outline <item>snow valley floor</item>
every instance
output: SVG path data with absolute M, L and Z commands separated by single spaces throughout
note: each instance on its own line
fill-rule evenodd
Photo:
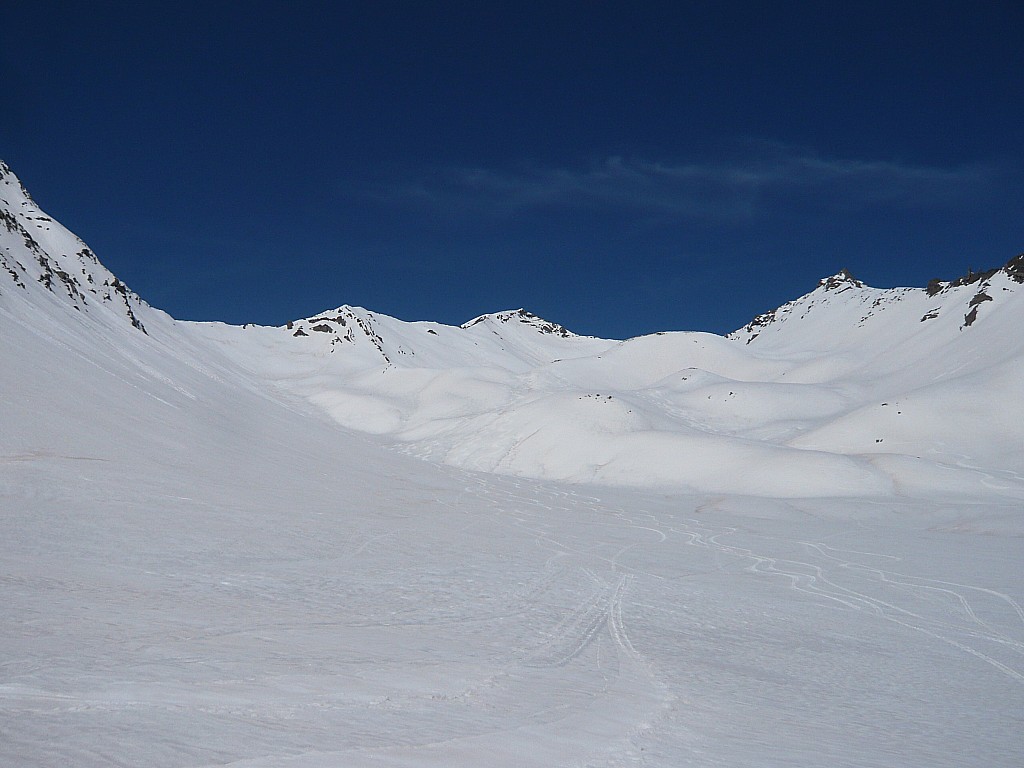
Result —
M 0 283 L 0 764 L 16 766 L 905 766 L 1019 766 L 1024 755 L 1024 468 L 1022 464 L 1020 287 L 1015 266 L 925 289 L 873 290 L 842 274 L 729 338 L 674 333 L 621 342 L 581 337 L 523 312 L 497 313 L 461 328 L 405 323 L 347 306 L 276 329 L 181 323 L 148 306 L 101 266 L 84 244 L 39 211 L 3 165 Z

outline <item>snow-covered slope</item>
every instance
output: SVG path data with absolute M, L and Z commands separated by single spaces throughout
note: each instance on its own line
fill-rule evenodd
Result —
M 43 212 L 8 166 L 0 159 L 0 276 L 0 306 L 11 307 L 20 299 L 22 305 L 36 306 L 43 305 L 57 311 L 69 308 L 89 316 L 96 323 L 127 321 L 139 331 L 146 332 L 143 320 L 153 310 L 104 267 L 85 243 Z
M 872 290 L 844 273 L 822 281 L 817 289 L 725 338 L 701 333 L 663 333 L 618 342 L 578 336 L 521 310 L 484 316 L 457 328 L 429 323 L 408 323 L 347 306 L 278 328 L 195 326 L 191 330 L 261 378 L 311 400 L 348 428 L 389 436 L 409 453 L 472 469 L 567 481 L 787 496 L 887 494 L 916 485 L 915 477 L 944 492 L 973 494 L 989 481 L 985 467 L 1011 477 L 1024 471 L 1020 428 L 1014 414 L 1024 398 L 1024 342 L 1014 329 L 1024 316 L 1020 258 L 971 282 L 963 280 L 922 289 Z M 1018 480 L 1006 487 L 1018 494 Z
M 1024 349 L 1024 339 L 1003 336 L 1008 324 L 1020 316 L 1024 302 L 1024 253 L 1000 268 L 972 274 L 951 282 L 931 281 L 927 288 L 874 289 L 866 286 L 845 270 L 821 281 L 813 292 L 753 319 L 748 325 L 728 336 L 762 352 L 785 353 L 794 359 L 805 358 L 838 360 L 852 352 L 851 367 L 820 371 L 819 377 L 839 376 L 854 371 L 875 375 L 915 371 L 920 382 L 946 372 L 942 365 L 928 365 L 938 347 L 946 351 L 943 357 L 972 357 L 966 350 L 979 349 L 973 360 L 992 363 L 991 356 L 1018 357 Z
M 1017 477 L 1024 465 L 1024 441 L 1021 436 L 1019 410 L 1024 400 L 1024 337 L 1018 332 L 1024 317 L 1024 258 L 1021 254 L 1001 268 L 971 274 L 951 282 L 932 281 L 927 288 L 874 289 L 863 285 L 844 272 L 822 281 L 815 291 L 760 317 L 730 336 L 756 353 L 792 361 L 785 380 L 819 386 L 839 386 L 856 393 L 848 407 L 787 441 L 793 446 L 851 454 L 874 455 L 874 463 L 926 459 L 945 465 L 999 469 L 1004 477 Z
M 67 325 L 72 310 L 102 337 L 107 326 L 152 333 L 171 355 L 204 358 L 203 349 L 283 393 L 309 400 L 347 428 L 387 437 L 409 454 L 470 469 L 568 481 L 791 497 L 887 494 L 921 484 L 951 493 L 975 494 L 991 472 L 1008 479 L 1024 472 L 1024 450 L 1015 411 L 1024 399 L 1024 340 L 1016 330 L 1024 316 L 1024 256 L 999 269 L 924 288 L 872 289 L 845 271 L 822 281 L 813 292 L 756 319 L 727 338 L 698 333 L 666 333 L 619 341 L 580 336 L 520 309 L 481 316 L 459 327 L 403 321 L 347 305 L 275 328 L 176 322 L 145 304 L 102 266 L 84 243 L 40 211 L 8 168 L 3 165 L 1 306 L 18 319 L 54 312 Z M 998 481 L 1017 494 L 1019 480 Z
M 797 302 L 814 303 L 749 339 L 674 332 L 623 341 L 583 338 L 518 310 L 484 316 L 460 328 L 402 321 L 347 306 L 278 329 L 178 322 L 141 301 L 82 251 L 85 246 L 37 209 L 4 166 L 0 302 L 0 765 L 297 768 L 352 766 L 797 766 L 1018 766 L 1024 691 L 1024 593 L 1020 401 L 1019 292 L 1013 268 L 990 276 L 974 323 L 962 322 L 980 282 L 927 296 L 941 316 L 920 323 L 913 290 L 858 327 L 855 299 L 873 289 L 815 292 Z M 521 476 L 598 480 L 602 485 L 566 484 Z M 521 477 L 469 472 L 465 467 L 494 469 Z

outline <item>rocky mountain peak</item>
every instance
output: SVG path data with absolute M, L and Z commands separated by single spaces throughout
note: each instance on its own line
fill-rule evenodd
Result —
M 0 159 L 0 297 L 10 290 L 31 291 L 39 287 L 67 302 L 77 311 L 90 312 L 93 307 L 102 307 L 124 317 L 135 329 L 146 332 L 140 315 L 148 305 L 102 265 L 84 242 L 42 211 L 7 164 Z
M 467 329 L 487 321 L 504 324 L 515 322 L 529 326 L 544 334 L 556 335 L 565 338 L 579 336 L 561 325 L 546 320 L 522 308 L 509 310 L 481 315 L 465 323 L 460 327 Z
M 864 287 L 864 283 L 856 279 L 848 269 L 844 268 L 835 274 L 819 281 L 819 287 L 827 291 L 838 291 L 851 288 L 860 288 Z

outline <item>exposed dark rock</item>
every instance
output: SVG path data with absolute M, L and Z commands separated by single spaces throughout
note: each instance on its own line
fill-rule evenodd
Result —
M 130 292 L 125 284 L 121 282 L 118 278 L 114 277 L 112 282 L 108 284 L 121 296 L 126 308 L 126 313 L 133 326 L 144 333 L 148 333 L 142 323 L 138 319 L 132 310 L 130 298 L 133 296 Z
M 977 293 L 971 300 L 969 304 L 970 307 L 975 307 L 982 303 L 986 301 L 993 301 L 992 297 L 987 294 L 982 290 Z
M 1009 260 L 1003 268 L 1003 270 L 1010 279 L 1018 283 L 1024 284 L 1024 252 Z
M 12 279 L 16 286 L 25 289 L 26 287 L 19 274 L 18 269 L 25 273 L 25 269 L 22 264 L 12 257 L 0 254 L 0 265 L 10 274 Z M 9 263 L 13 260 L 13 264 Z
M 990 278 L 1000 271 L 994 268 L 980 272 L 975 272 L 969 269 L 967 274 L 949 283 L 947 287 L 958 287 L 973 284 Z
M 752 333 L 746 343 L 748 344 L 759 335 L 760 330 L 775 322 L 777 310 L 770 310 L 754 317 L 743 329 Z
M 577 335 L 563 326 L 543 319 L 536 315 L 524 309 L 520 309 L 515 311 L 498 313 L 493 315 L 483 315 L 462 326 L 467 329 L 490 318 L 506 324 L 512 320 L 517 320 L 534 327 L 542 333 L 557 335 L 566 338 Z
M 931 280 L 927 285 L 926 290 L 929 296 L 933 296 L 949 288 L 959 287 L 989 280 L 999 272 L 1003 272 L 1012 280 L 1019 283 L 1024 283 L 1024 254 L 1020 254 L 1010 259 L 1002 268 L 993 268 L 982 271 L 976 272 L 969 268 L 967 274 L 949 282 L 944 282 L 938 279 Z
M 845 267 L 835 275 L 824 279 L 819 282 L 819 286 L 828 291 L 851 288 L 859 288 L 864 287 L 863 283 L 855 278 Z
M 0 209 L 0 221 L 8 231 L 13 233 L 18 231 L 22 228 L 14 215 L 5 209 Z

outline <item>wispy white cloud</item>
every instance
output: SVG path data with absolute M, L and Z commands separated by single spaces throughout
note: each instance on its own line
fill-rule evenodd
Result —
M 385 203 L 421 206 L 451 214 L 503 216 L 530 210 L 627 210 L 656 217 L 740 221 L 765 216 L 774 206 L 797 199 L 816 207 L 848 210 L 880 205 L 902 208 L 941 208 L 965 205 L 990 188 L 997 174 L 993 168 L 980 165 L 937 167 L 892 162 L 825 158 L 808 153 L 773 152 L 771 157 L 737 162 L 667 163 L 615 156 L 579 169 L 523 165 L 509 169 L 454 167 L 434 169 L 415 178 L 377 183 L 363 194 Z

